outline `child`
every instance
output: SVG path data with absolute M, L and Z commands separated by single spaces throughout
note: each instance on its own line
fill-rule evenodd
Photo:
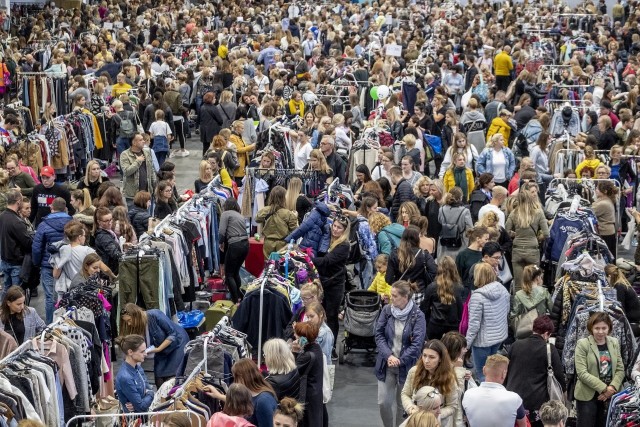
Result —
M 522 289 L 516 292 L 514 299 L 510 316 L 516 338 L 525 338 L 533 332 L 528 330 L 528 326 L 532 327 L 534 319 L 540 316 L 545 315 L 550 313 L 553 303 L 550 295 L 547 289 L 542 286 L 543 280 L 543 271 L 538 265 L 527 265 L 523 271 L 523 278 Z M 533 310 L 536 311 L 529 316 L 526 314 Z M 530 322 L 526 329 L 522 327 Z
M 155 110 L 155 120 L 149 128 L 149 132 L 153 141 L 153 145 L 152 147 L 157 157 L 160 168 L 169 154 L 169 141 L 173 139 L 172 131 L 168 124 L 164 121 L 165 113 L 160 109 Z
M 388 255 L 384 254 L 381 254 L 376 257 L 375 261 L 375 265 L 377 273 L 368 290 L 369 291 L 376 292 L 381 295 L 384 303 L 388 303 L 390 299 L 391 293 L 391 286 L 385 282 L 385 276 L 387 268 L 388 259 Z

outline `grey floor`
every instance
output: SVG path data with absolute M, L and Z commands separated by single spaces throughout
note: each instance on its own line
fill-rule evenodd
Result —
M 373 371 L 373 364 L 363 355 L 355 352 L 347 357 L 347 363 L 337 367 L 335 378 L 334 392 L 332 400 L 328 406 L 330 425 L 345 427 L 370 426 L 374 427 L 382 425 L 378 414 L 377 403 L 377 384 Z M 190 153 L 190 157 L 169 159 L 176 164 L 178 192 L 182 193 L 185 189 L 194 189 L 194 182 L 198 177 L 198 170 L 202 152 L 202 145 L 197 135 L 186 141 L 186 148 Z M 31 304 L 44 318 L 44 294 L 41 290 L 38 296 L 32 299 Z M 148 374 L 151 383 L 153 384 L 153 364 L 148 362 L 143 365 Z M 121 362 L 119 358 L 115 365 L 116 372 Z M 178 147 L 177 143 L 173 146 Z

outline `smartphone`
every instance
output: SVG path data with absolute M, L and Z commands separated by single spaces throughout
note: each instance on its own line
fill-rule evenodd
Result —
M 146 348 L 145 350 L 145 354 L 147 354 L 151 351 L 155 349 L 155 346 L 152 345 L 152 346 Z

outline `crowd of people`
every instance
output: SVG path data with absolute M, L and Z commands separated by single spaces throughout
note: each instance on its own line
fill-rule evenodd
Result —
M 250 237 L 261 244 L 263 261 L 292 244 L 307 252 L 320 278 L 300 287 L 302 305 L 282 334 L 262 346 L 266 368 L 245 357 L 229 368 L 233 383 L 225 393 L 207 384 L 199 391 L 224 404 L 207 425 L 302 426 L 341 425 L 327 404 L 327 373 L 339 356 L 346 293 L 357 288 L 377 293 L 382 301 L 375 327 L 377 402 L 383 426 L 563 426 L 570 414 L 580 426 L 606 426 L 621 392 L 630 386 L 637 395 L 640 365 L 634 336 L 630 361 L 619 337 L 619 318 L 602 308 L 590 314 L 568 360 L 563 344 L 574 295 L 562 281 L 577 269 L 558 261 L 572 256 L 568 235 L 584 228 L 599 250 L 594 262 L 600 284 L 613 290 L 618 311 L 634 333 L 640 330 L 640 303 L 634 281 L 640 262 L 640 250 L 625 261 L 640 229 L 638 162 L 640 154 L 640 86 L 636 76 L 640 59 L 640 10 L 637 1 L 585 2 L 574 9 L 556 0 L 543 5 L 473 2 L 276 3 L 106 1 L 67 9 L 53 3 L 17 6 L 2 12 L 0 90 L 4 100 L 0 130 L 0 269 L 2 273 L 0 328 L 18 345 L 33 339 L 53 320 L 58 301 L 67 292 L 97 275 L 117 284 L 122 256 L 154 232 L 156 221 L 172 217 L 193 195 L 217 187 L 227 191 L 218 222 L 220 271 L 231 305 L 241 305 L 246 291 L 242 268 L 250 254 Z M 115 375 L 115 392 L 123 412 L 147 412 L 161 386 L 177 374 L 189 339 L 186 330 L 164 312 L 130 303 L 120 308 L 117 344 L 125 359 Z M 152 354 L 155 385 L 149 382 L 141 365 Z M 173 414 L 165 425 L 192 425 L 182 414 Z M 28 303 L 42 291 L 45 309 L 40 313 Z M 193 187 L 182 177 L 197 170 Z M 568 218 L 557 213 L 572 204 Z M 580 209 L 589 219 L 572 217 Z

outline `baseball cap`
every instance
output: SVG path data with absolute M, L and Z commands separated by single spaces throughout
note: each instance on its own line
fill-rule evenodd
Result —
M 44 167 L 43 167 L 40 174 L 42 175 L 40 176 L 53 177 L 55 176 L 55 172 L 53 168 L 50 166 L 46 166 Z

